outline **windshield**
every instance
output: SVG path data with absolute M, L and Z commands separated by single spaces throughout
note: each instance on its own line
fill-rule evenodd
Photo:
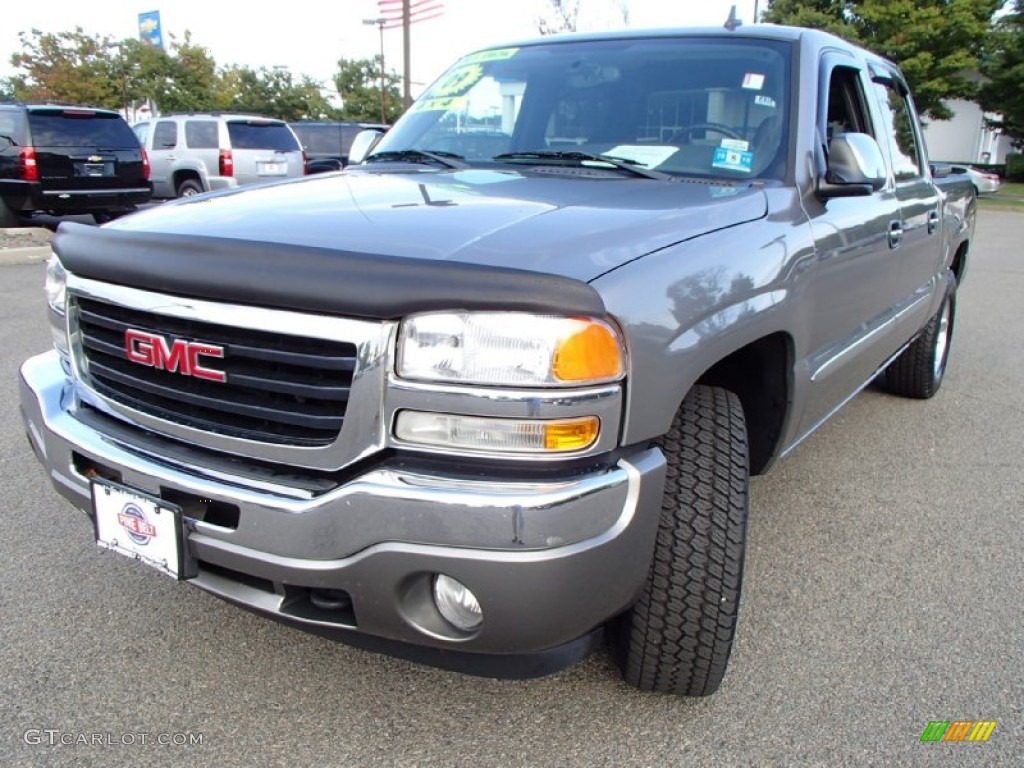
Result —
M 730 38 L 682 38 L 678 37 L 546 44 L 483 51 L 463 58 L 430 87 L 375 149 L 373 154 L 409 150 L 452 153 L 474 164 L 592 163 L 582 155 L 607 155 L 666 173 L 713 178 L 785 178 L 790 46 L 784 42 Z

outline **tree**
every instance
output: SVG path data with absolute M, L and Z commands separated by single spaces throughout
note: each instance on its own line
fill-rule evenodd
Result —
M 72 32 L 44 33 L 36 29 L 19 35 L 23 50 L 12 55 L 10 61 L 18 72 L 11 79 L 15 97 L 27 101 L 70 103 L 117 109 L 152 100 L 162 112 L 195 111 L 219 108 L 216 65 L 208 50 L 193 43 L 187 30 L 181 43 L 172 38 L 169 53 L 133 38 L 116 41 L 109 37 L 90 35 L 78 27 Z
M 580 0 L 548 0 L 549 7 L 546 13 L 538 17 L 536 21 L 539 34 L 548 35 L 566 32 L 576 32 L 580 8 Z
M 826 30 L 875 52 L 897 63 L 903 71 L 914 94 L 915 101 L 922 115 L 936 119 L 949 119 L 953 115 L 943 100 L 956 98 L 973 99 L 977 97 L 977 83 L 971 78 L 980 68 L 980 57 L 991 28 L 993 15 L 1003 4 L 1003 0 L 772 0 L 764 16 L 764 21 Z
M 116 45 L 110 37 L 85 34 L 81 27 L 77 27 L 72 32 L 44 33 L 39 29 L 18 33 L 22 51 L 11 55 L 10 62 L 16 71 L 11 80 L 16 98 L 25 101 L 66 103 L 118 109 L 123 105 L 123 79 L 112 52 Z
M 629 0 L 609 0 L 597 5 L 591 3 L 587 6 L 592 15 L 588 16 L 591 25 L 585 25 L 580 21 L 581 7 L 581 0 L 546 0 L 547 7 L 535 20 L 539 34 L 548 35 L 566 32 L 575 32 L 587 27 L 594 28 L 605 28 L 615 26 L 629 27 L 630 15 Z
M 381 94 L 380 87 L 382 62 L 379 55 L 369 59 L 338 59 L 338 71 L 334 77 L 334 82 L 343 103 L 342 112 L 344 119 L 359 122 L 378 122 L 381 118 Z M 386 72 L 384 77 L 386 102 L 386 123 L 392 124 L 401 116 L 403 109 L 400 87 L 401 81 L 400 76 L 393 72 Z
M 1001 118 L 991 121 L 992 126 L 1001 129 L 1003 133 L 1012 138 L 1018 148 L 1024 145 L 1024 78 L 1024 6 L 1017 0 L 1011 11 L 999 19 L 991 39 L 991 51 L 982 61 L 982 72 L 989 80 L 980 87 L 979 102 L 986 111 L 999 114 Z
M 290 121 L 305 119 L 338 119 L 339 111 L 328 102 L 321 92 L 319 84 L 304 74 L 296 82 L 291 72 L 281 67 L 253 69 L 246 67 L 233 66 L 222 71 L 220 87 L 224 108 L 232 111 L 255 113 Z

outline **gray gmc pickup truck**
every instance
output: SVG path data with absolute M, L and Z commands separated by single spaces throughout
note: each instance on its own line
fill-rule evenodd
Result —
M 929 399 L 942 383 L 974 225 L 976 202 L 965 181 L 934 179 L 909 91 L 897 66 L 818 31 L 756 25 L 738 30 L 667 30 L 564 36 L 484 50 L 460 59 L 356 165 L 340 173 L 181 200 L 96 228 L 66 224 L 56 236 L 45 282 L 55 350 L 28 360 L 21 369 L 21 402 L 29 439 L 57 491 L 88 515 L 98 544 L 258 613 L 360 646 L 470 673 L 508 677 L 541 675 L 573 663 L 608 637 L 629 684 L 688 696 L 712 694 L 723 678 L 737 626 L 748 513 L 748 479 L 788 453 L 869 382 L 878 380 L 894 394 Z

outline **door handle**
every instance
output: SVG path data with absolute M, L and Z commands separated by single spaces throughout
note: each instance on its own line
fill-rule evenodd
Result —
M 939 215 L 938 211 L 934 210 L 930 212 L 929 211 L 927 227 L 928 234 L 934 234 L 938 227 L 939 223 Z
M 890 248 L 896 249 L 900 246 L 904 232 L 902 221 L 896 220 L 890 222 L 888 237 Z

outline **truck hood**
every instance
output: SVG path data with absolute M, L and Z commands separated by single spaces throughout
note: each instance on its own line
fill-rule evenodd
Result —
M 251 187 L 176 201 L 119 220 L 104 229 L 218 238 L 341 250 L 349 252 L 507 268 L 557 275 L 585 282 L 641 256 L 682 241 L 766 216 L 766 197 L 759 188 L 680 180 L 669 182 L 626 177 L 592 169 L 544 168 L 521 172 L 472 169 L 456 171 L 377 171 L 355 170 L 255 188 Z

